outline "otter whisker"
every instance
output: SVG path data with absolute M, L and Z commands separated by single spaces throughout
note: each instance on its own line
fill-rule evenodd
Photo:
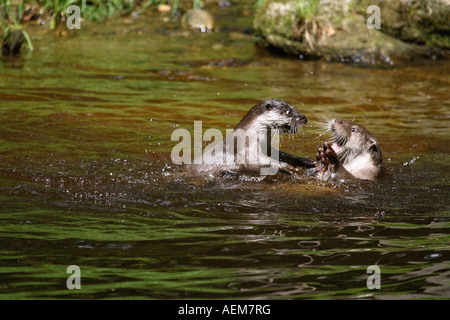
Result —
M 334 136 L 328 141 L 332 143 L 336 143 L 342 146 L 343 144 L 344 146 L 347 141 L 347 137 L 345 135 L 341 135 L 341 136 L 336 135 Z
M 334 136 L 330 138 L 329 141 L 330 143 L 334 143 L 338 141 L 338 137 Z
M 335 142 L 339 144 L 340 146 L 344 146 L 347 143 L 348 139 L 346 135 L 342 135 L 338 137 Z
M 321 124 L 321 129 L 327 131 L 331 131 L 331 125 L 329 121 L 328 122 Z
M 326 126 L 328 126 L 330 122 L 333 118 L 332 117 L 326 118 L 322 116 L 317 117 L 320 119 L 316 122 L 318 122 L 323 125 Z
M 325 127 L 319 127 L 318 130 L 325 133 L 328 132 L 332 131 L 331 130 L 331 129 L 328 125 L 328 127 L 323 126 Z
M 344 163 L 345 163 L 348 158 L 349 154 L 350 156 L 351 149 L 346 149 L 344 152 L 343 150 L 344 154 L 340 156 L 340 161 Z
M 316 135 L 314 139 L 316 139 L 323 136 L 328 135 L 327 133 L 330 131 L 323 129 L 319 128 L 315 128 L 315 127 L 307 131 L 311 131 L 311 133 Z M 301 127 L 300 125 L 299 128 Z

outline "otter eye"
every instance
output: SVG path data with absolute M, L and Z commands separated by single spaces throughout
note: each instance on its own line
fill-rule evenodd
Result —
M 286 113 L 289 117 L 291 115 L 291 111 L 289 110 L 287 110 Z
M 351 131 L 354 132 L 356 132 L 356 128 L 354 126 Z

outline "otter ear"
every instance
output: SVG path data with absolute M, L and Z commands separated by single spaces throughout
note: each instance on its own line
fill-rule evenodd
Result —
M 272 107 L 272 104 L 268 103 L 265 105 L 265 109 L 268 110 L 272 109 L 273 105 Z

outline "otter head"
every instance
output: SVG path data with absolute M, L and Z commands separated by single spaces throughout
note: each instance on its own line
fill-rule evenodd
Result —
M 340 119 L 334 119 L 329 122 L 329 129 L 334 132 L 334 137 L 331 142 L 333 143 L 332 147 L 336 153 L 340 156 L 341 160 L 346 160 L 350 154 L 352 159 L 360 154 L 367 153 L 371 154 L 373 159 L 381 159 L 381 150 L 376 139 L 374 137 L 368 130 L 361 126 L 352 122 L 344 121 Z
M 235 128 L 262 130 L 272 129 L 280 132 L 281 133 L 296 133 L 299 127 L 308 122 L 307 121 L 306 116 L 299 114 L 296 109 L 284 101 L 275 99 L 266 99 L 252 107 Z

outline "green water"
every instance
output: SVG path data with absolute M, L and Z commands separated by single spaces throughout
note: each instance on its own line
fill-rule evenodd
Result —
M 35 51 L 16 60 L 1 60 L 0 69 L 0 299 L 67 298 L 233 299 L 414 298 L 450 298 L 449 125 L 450 116 L 449 61 L 429 61 L 383 69 L 364 68 L 317 61 L 301 61 L 275 55 L 253 45 L 251 38 L 242 32 L 251 25 L 251 18 L 241 14 L 241 7 L 218 10 L 220 31 L 206 34 L 185 33 L 177 28 L 178 21 L 165 22 L 158 16 L 143 16 L 133 22 L 117 20 L 100 25 L 83 24 L 82 29 L 63 37 L 34 30 Z M 195 120 L 203 120 L 203 128 L 231 129 L 254 104 L 266 98 L 284 99 L 308 117 L 308 123 L 297 136 L 283 136 L 281 150 L 298 155 L 312 157 L 327 135 L 320 129 L 322 120 L 337 117 L 362 124 L 376 136 L 383 151 L 386 174 L 379 183 L 359 182 L 336 186 L 300 175 L 278 175 L 264 181 L 237 179 L 190 181 L 179 178 L 177 167 L 170 162 L 171 134 L 176 127 L 192 130 Z M 366 267 L 377 264 L 381 270 L 381 290 L 368 290 Z M 67 290 L 67 266 L 80 266 L 82 290 Z M 383 209 L 384 220 L 373 217 Z

